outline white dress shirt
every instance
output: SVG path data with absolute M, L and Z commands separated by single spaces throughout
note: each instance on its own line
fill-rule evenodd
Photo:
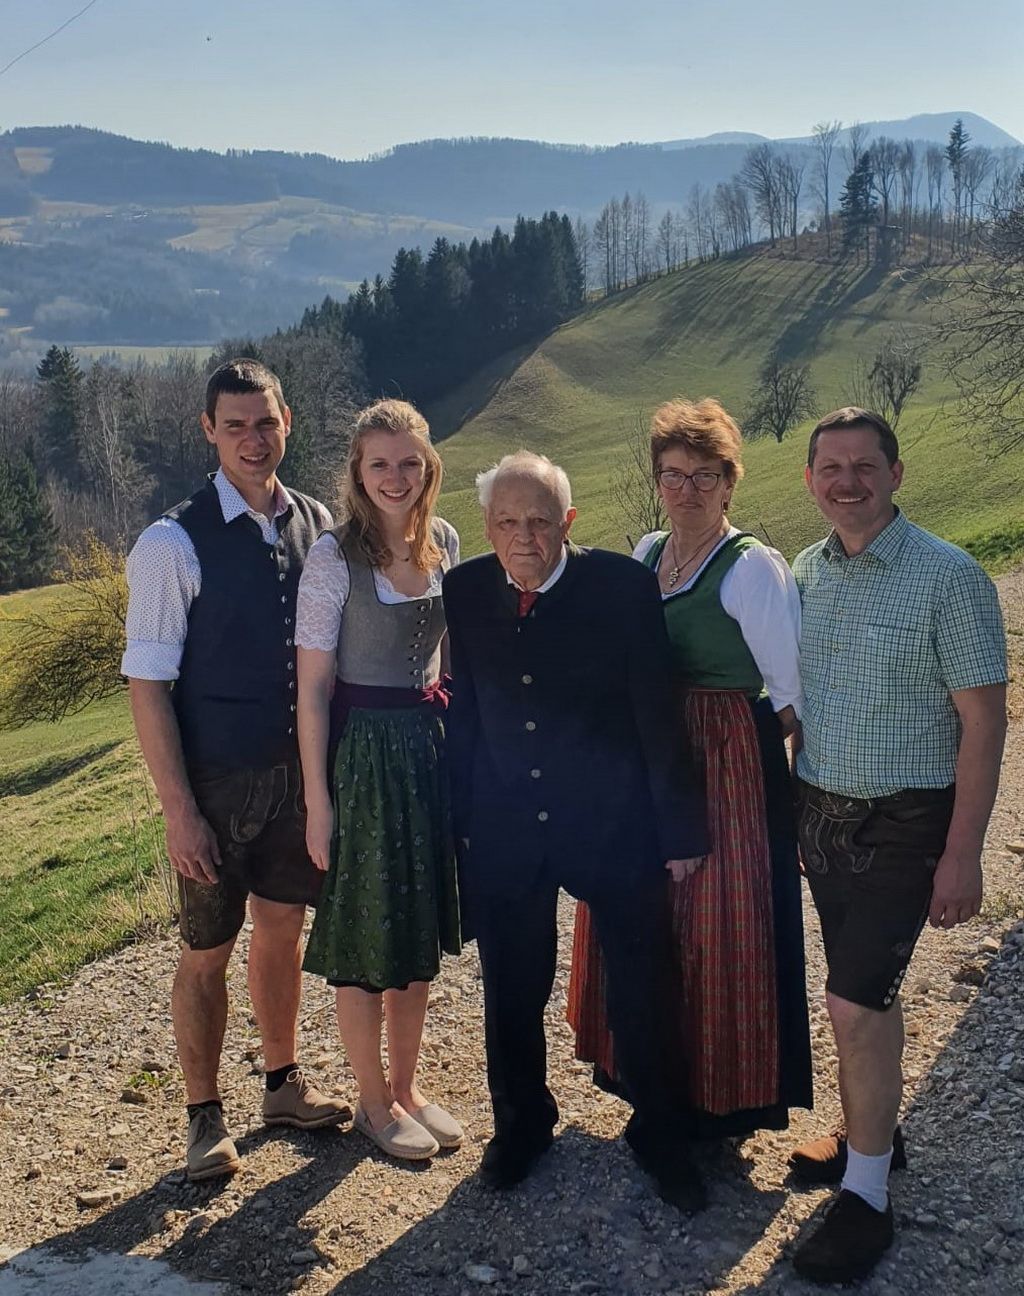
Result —
M 130 678 L 169 681 L 177 680 L 186 637 L 189 611 L 201 588 L 201 567 L 191 539 L 183 527 L 171 518 L 161 517 L 142 532 L 127 559 L 129 598 L 126 620 L 127 647 L 121 661 L 121 673 Z M 292 506 L 285 488 L 278 481 L 272 519 L 252 509 L 219 468 L 213 479 L 226 524 L 246 512 L 260 527 L 265 544 L 276 545 L 279 537 L 277 519 Z M 332 526 L 331 514 L 323 507 L 322 527 Z

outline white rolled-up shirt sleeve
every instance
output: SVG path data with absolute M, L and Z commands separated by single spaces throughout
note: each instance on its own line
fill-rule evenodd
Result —
M 189 609 L 201 586 L 201 568 L 192 543 L 186 532 L 173 519 L 162 518 L 144 530 L 130 552 L 127 562 L 129 598 L 126 620 L 127 645 L 121 663 L 121 673 L 130 678 L 169 681 L 177 681 L 187 633 Z

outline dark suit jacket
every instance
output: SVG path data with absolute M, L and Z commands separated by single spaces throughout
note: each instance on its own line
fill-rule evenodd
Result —
M 516 592 L 494 554 L 471 560 L 447 573 L 443 589 L 452 660 L 452 701 L 447 718 L 456 832 L 471 843 L 462 869 L 470 910 L 475 897 L 530 883 L 544 864 L 570 892 L 584 899 L 612 877 L 663 867 L 665 860 L 700 855 L 708 849 L 704 813 L 683 741 L 668 639 L 655 574 L 622 554 L 570 547 L 565 572 L 525 618 L 518 618 Z

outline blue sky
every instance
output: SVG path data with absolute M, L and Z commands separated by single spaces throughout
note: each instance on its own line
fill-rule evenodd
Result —
M 854 0 L 515 0 L 98 0 L 79 20 L 0 77 L 0 127 L 76 122 L 146 139 L 213 148 L 279 148 L 357 158 L 402 142 L 438 136 L 495 135 L 595 144 L 693 137 L 724 130 L 748 130 L 771 136 L 806 134 L 819 119 L 871 120 L 942 111 L 976 111 L 1024 141 L 1024 92 L 1021 87 L 1024 6 L 1017 0 Z M 0 0 L 0 68 L 81 8 L 86 0 Z

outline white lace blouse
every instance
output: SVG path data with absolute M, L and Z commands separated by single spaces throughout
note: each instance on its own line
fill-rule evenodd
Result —
M 301 648 L 335 652 L 338 642 L 345 604 L 350 590 L 348 563 L 339 558 L 337 542 L 333 534 L 328 532 L 321 535 L 311 548 L 305 560 L 298 589 L 295 642 Z M 390 605 L 440 596 L 443 571 L 439 567 L 430 573 L 430 582 L 425 594 L 405 595 L 396 591 L 390 581 L 377 568 L 373 568 L 374 585 L 381 604 Z M 453 526 L 438 518 L 443 533 L 441 542 L 453 567 L 459 560 L 459 537 Z

